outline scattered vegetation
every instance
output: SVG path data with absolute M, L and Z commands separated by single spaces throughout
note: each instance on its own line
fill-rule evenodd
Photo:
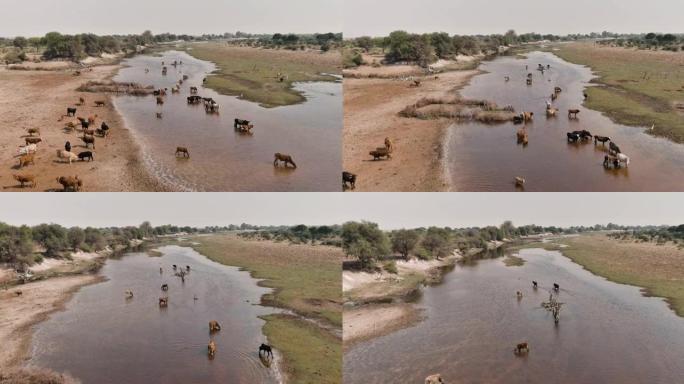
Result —
M 139 226 L 100 228 L 88 227 L 84 228 L 76 227 L 67 228 L 57 224 L 41 224 L 33 227 L 25 226 L 16 226 L 0 223 L 0 263 L 13 264 L 17 270 L 23 270 L 26 266 L 30 266 L 46 257 L 51 258 L 68 258 L 71 251 L 81 250 L 91 252 L 101 251 L 107 247 L 116 248 L 125 248 L 129 246 L 132 240 L 139 240 L 173 234 L 184 233 L 210 233 L 228 229 L 228 227 L 207 227 L 202 229 L 167 225 L 155 227 L 151 226 L 149 222 L 144 222 Z
M 672 243 L 680 248 L 684 248 L 684 224 L 676 226 L 639 227 L 631 230 L 616 232 L 608 234 L 608 237 L 621 240 L 627 240 L 639 242 L 652 242 L 661 245 Z
M 375 270 L 379 262 L 393 260 L 398 257 L 408 260 L 413 257 L 425 260 L 437 259 L 450 255 L 455 249 L 465 255 L 474 249 L 486 250 L 492 241 L 512 241 L 529 236 L 544 234 L 575 234 L 593 231 L 634 229 L 631 227 L 625 227 L 614 224 L 563 228 L 553 226 L 545 227 L 534 225 L 528 225 L 516 227 L 509 220 L 498 226 L 463 228 L 437 227 L 406 229 L 402 229 L 391 231 L 382 231 L 375 223 L 367 222 L 349 222 L 342 225 L 341 245 L 346 255 L 356 260 L 358 268 L 366 270 Z M 382 266 L 387 270 L 387 263 Z
M 422 98 L 415 103 L 406 107 L 398 113 L 400 116 L 408 118 L 428 119 L 447 118 L 461 120 L 475 120 L 486 123 L 498 123 L 512 120 L 515 115 L 514 109 L 510 106 L 501 108 L 494 103 L 486 100 L 473 100 L 457 98 Z

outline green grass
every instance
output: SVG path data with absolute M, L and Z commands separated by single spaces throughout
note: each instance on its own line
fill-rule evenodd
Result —
M 300 315 L 340 328 L 342 323 L 342 293 L 341 280 L 343 255 L 340 249 L 326 246 L 297 245 L 281 242 L 243 240 L 234 235 L 193 236 L 192 241 L 199 243 L 191 245 L 196 251 L 217 262 L 242 268 L 251 272 L 253 277 L 264 280 L 261 285 L 274 288 L 274 293 L 262 296 L 262 303 L 289 309 Z M 292 383 L 341 383 L 341 340 L 330 332 L 314 324 L 290 315 L 271 315 L 264 317 L 266 323 L 263 330 L 272 345 L 283 354 L 287 373 Z
M 206 86 L 222 94 L 237 96 L 247 100 L 259 103 L 262 107 L 274 107 L 290 105 L 305 102 L 305 97 L 291 86 L 295 82 L 318 81 L 332 81 L 336 78 L 320 74 L 325 73 L 340 73 L 341 57 L 339 52 L 322 53 L 310 51 L 295 51 L 238 47 L 233 47 L 216 43 L 197 43 L 187 45 L 183 47 L 186 52 L 199 59 L 214 62 L 217 66 L 217 72 L 207 77 Z M 280 82 L 278 74 L 286 76 L 285 80 Z
M 270 315 L 264 317 L 267 322 L 263 329 L 270 343 L 276 347 L 282 353 L 284 361 L 283 369 L 289 383 L 304 384 L 337 384 L 342 382 L 342 344 L 340 340 L 313 325 L 294 317 L 285 315 Z
M 684 317 L 684 251 L 674 244 L 657 245 L 653 242 L 638 242 L 612 239 L 603 234 L 586 234 L 581 236 L 559 239 L 556 243 L 568 245 L 563 248 L 545 243 L 547 249 L 559 250 L 566 256 L 592 273 L 606 278 L 614 282 L 642 287 L 648 295 L 665 298 L 673 310 L 680 316 Z M 527 248 L 539 248 L 530 243 Z
M 614 121 L 626 125 L 651 127 L 655 123 L 655 129 L 649 132 L 681 143 L 684 142 L 684 115 L 675 108 L 676 103 L 684 102 L 684 52 L 658 52 L 632 49 L 599 47 L 585 43 L 555 45 L 553 53 L 566 60 L 575 63 L 589 66 L 600 77 L 593 81 L 600 86 L 587 88 L 589 99 L 584 103 L 586 107 L 603 112 Z

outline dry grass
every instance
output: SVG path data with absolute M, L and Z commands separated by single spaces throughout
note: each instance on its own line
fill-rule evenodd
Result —
M 137 96 L 143 96 L 153 94 L 154 88 L 152 85 L 144 86 L 137 83 L 129 82 L 101 81 L 89 81 L 77 88 L 77 91 L 82 92 L 127 94 Z
M 485 123 L 499 123 L 513 120 L 515 113 L 513 109 L 509 107 L 501 108 L 494 103 L 486 100 L 464 99 L 455 97 L 453 98 L 421 98 L 415 103 L 406 107 L 399 112 L 399 116 L 407 118 L 430 119 L 446 118 L 460 120 L 473 120 Z

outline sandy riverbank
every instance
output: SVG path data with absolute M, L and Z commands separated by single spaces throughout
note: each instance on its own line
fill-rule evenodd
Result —
M 92 66 L 92 71 L 84 70 L 80 76 L 75 76 L 71 70 L 10 70 L 0 67 L 0 81 L 3 85 L 0 89 L 0 139 L 2 151 L 0 155 L 0 182 L 3 191 L 42 191 L 61 190 L 61 185 L 55 180 L 61 176 L 78 176 L 83 182 L 83 191 L 159 191 L 164 189 L 148 174 L 140 160 L 140 150 L 121 117 L 112 104 L 109 95 L 75 91 L 82 84 L 91 80 L 102 81 L 110 78 L 119 70 L 119 65 Z M 107 139 L 96 137 L 96 149 L 86 149 L 80 138 L 82 134 L 78 130 L 68 134 L 63 129 L 67 121 L 76 121 L 75 117 L 60 119 L 66 112 L 66 108 L 76 106 L 80 96 L 86 99 L 85 105 L 77 107 L 77 116 L 86 117 L 97 114 L 97 128 L 104 120 L 112 129 Z M 43 142 L 39 144 L 34 164 L 18 169 L 18 148 L 23 144 L 28 128 L 39 128 Z M 73 153 L 89 150 L 94 152 L 95 162 L 62 163 L 56 156 L 56 149 L 64 149 L 65 141 L 71 141 Z M 36 188 L 20 188 L 12 174 L 35 175 L 37 183 Z M 94 107 L 94 100 L 107 100 L 106 107 Z
M 356 191 L 443 191 L 449 188 L 445 176 L 443 160 L 444 155 L 443 144 L 447 128 L 452 122 L 447 119 L 425 120 L 403 118 L 397 115 L 403 108 L 425 97 L 441 98 L 455 95 L 456 91 L 468 83 L 470 78 L 479 73 L 476 69 L 446 72 L 433 76 L 422 77 L 421 87 L 412 87 L 410 80 L 398 80 L 404 76 L 414 76 L 416 67 L 406 66 L 405 72 L 397 71 L 397 65 L 372 69 L 375 76 L 391 75 L 396 78 L 366 78 L 369 66 L 352 71 L 345 71 L 344 93 L 343 165 L 345 170 L 357 175 Z M 391 160 L 373 161 L 368 152 L 384 145 L 385 137 L 392 138 L 395 148 Z
M 66 303 L 80 287 L 100 281 L 98 276 L 89 274 L 54 278 L 20 285 L 0 292 L 0 312 L 2 316 L 0 323 L 0 343 L 4 352 L 0 356 L 0 370 L 15 368 L 21 365 L 29 357 L 29 348 L 31 341 L 33 326 L 45 320 L 52 313 L 63 309 Z M 21 291 L 21 295 L 16 294 Z
M 391 274 L 385 271 L 373 273 L 354 271 L 343 271 L 343 291 L 345 300 L 348 305 L 344 310 L 343 317 L 343 343 L 345 348 L 349 348 L 356 343 L 388 334 L 412 325 L 421 320 L 421 310 L 407 300 L 422 284 L 439 281 L 442 275 L 442 269 L 459 261 L 462 257 L 461 253 L 455 252 L 450 256 L 439 260 L 432 260 L 426 261 L 413 259 L 409 261 L 396 261 L 397 274 Z

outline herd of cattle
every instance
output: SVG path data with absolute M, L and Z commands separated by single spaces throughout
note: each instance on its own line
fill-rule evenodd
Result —
M 587 130 L 578 130 L 566 133 L 568 143 L 574 144 L 593 140 L 596 146 L 599 142 L 603 145 L 609 141 L 609 149 L 608 154 L 604 156 L 603 166 L 608 169 L 617 169 L 628 166 L 630 162 L 630 158 L 621 151 L 619 147 L 608 136 L 593 135 Z M 558 109 L 553 107 L 552 103 L 557 100 L 563 90 L 560 87 L 556 86 L 550 96 L 550 101 L 546 101 L 546 118 L 553 118 L 557 116 Z M 523 112 L 513 117 L 514 124 L 525 124 L 533 120 L 534 112 Z M 518 144 L 527 145 L 529 140 L 527 131 L 525 127 L 516 131 L 516 136 Z M 573 120 L 578 120 L 579 109 L 568 109 L 568 119 Z M 524 178 L 517 176 L 515 180 L 516 185 L 521 186 L 524 184 Z M 545 70 L 550 70 L 550 65 L 545 66 L 538 64 L 538 69 L 543 74 Z M 528 73 L 526 81 L 527 85 L 532 85 L 533 73 Z M 510 77 L 505 76 L 504 81 L 510 81 Z M 587 92 L 583 93 L 584 99 L 588 97 Z M 528 67 L 526 64 L 526 71 Z
M 111 128 L 103 120 L 99 128 L 93 129 L 98 119 L 98 115 L 94 114 L 87 117 L 76 116 L 77 110 L 76 106 L 85 106 L 86 100 L 81 96 L 75 107 L 67 107 L 65 115 L 60 116 L 58 121 L 62 122 L 66 118 L 72 117 L 77 120 L 66 122 L 63 128 L 65 133 L 70 133 L 80 127 L 83 136 L 79 138 L 83 143 L 85 150 L 77 153 L 73 152 L 71 142 L 67 140 L 63 148 L 56 151 L 57 159 L 61 162 L 66 162 L 70 164 L 74 161 L 94 161 L 94 155 L 93 151 L 88 150 L 90 145 L 95 150 L 96 135 L 103 139 L 108 137 Z M 40 128 L 28 128 L 26 131 L 27 135 L 23 137 L 25 145 L 19 147 L 17 151 L 19 162 L 17 169 L 21 170 L 30 165 L 35 165 L 36 156 L 38 149 L 38 145 L 45 142 L 41 136 Z M 64 191 L 79 191 L 83 186 L 83 181 L 76 176 L 60 176 L 55 179 L 61 186 Z M 28 173 L 14 173 L 13 178 L 20 183 L 21 188 L 27 187 L 35 188 L 37 184 L 35 175 Z M 104 107 L 107 102 L 103 100 L 94 100 L 94 107 Z
M 98 118 L 97 113 L 86 117 L 77 116 L 78 108 L 86 105 L 86 101 L 83 97 L 79 97 L 79 101 L 73 106 L 67 106 L 65 115 L 60 116 L 58 121 L 62 122 L 66 119 L 75 118 L 75 120 L 65 122 L 63 129 L 66 134 L 79 130 L 82 135 L 78 138 L 83 144 L 84 150 L 77 153 L 72 151 L 72 143 L 67 140 L 64 145 L 64 149 L 55 150 L 58 161 L 70 164 L 75 161 L 95 161 L 94 151 L 96 144 L 96 138 L 105 139 L 109 136 L 110 127 L 105 121 L 101 122 L 99 128 L 95 128 Z M 19 159 L 19 163 L 16 168 L 21 171 L 26 167 L 35 164 L 39 144 L 44 142 L 39 128 L 29 128 L 23 137 L 25 144 L 19 147 L 16 155 Z M 196 105 L 203 104 L 206 112 L 210 114 L 218 114 L 220 106 L 213 98 L 198 96 L 199 88 L 192 85 L 189 89 L 191 95 L 187 97 L 187 105 Z M 58 177 L 56 181 L 61 185 L 63 190 L 77 192 L 83 188 L 83 180 L 75 175 Z M 28 187 L 35 188 L 37 184 L 35 174 L 20 172 L 12 175 L 21 188 Z M 281 163 L 286 167 L 298 168 L 291 155 L 282 153 L 275 153 L 273 163 L 276 168 Z M 247 120 L 236 118 L 234 122 L 234 130 L 242 134 L 252 135 L 253 124 Z M 153 91 L 157 105 L 163 106 L 167 95 L 168 88 L 161 88 Z M 171 89 L 171 94 L 178 94 L 184 81 L 189 79 L 188 75 L 183 75 Z M 189 148 L 182 146 L 178 146 L 175 153 L 176 157 L 180 156 L 186 158 L 190 157 Z M 103 107 L 107 105 L 106 100 L 93 100 L 93 107 Z M 168 69 L 162 60 L 162 74 L 167 75 Z M 175 67 L 183 64 L 177 60 L 170 64 Z M 163 115 L 161 111 L 156 112 L 157 119 L 162 119 Z M 150 69 L 145 69 L 146 74 Z
M 215 341 L 211 337 L 214 333 L 221 331 L 221 326 L 217 320 L 211 320 L 208 325 L 210 340 L 207 346 L 207 352 L 210 359 L 213 359 L 217 351 L 217 346 Z M 173 264 L 172 269 L 174 273 L 174 276 L 179 277 L 184 284 L 186 279 L 190 274 L 191 268 L 188 264 L 184 268 Z M 169 286 L 166 282 L 161 285 L 161 291 L 165 293 L 165 296 L 159 297 L 158 301 L 159 309 L 168 308 L 169 302 L 169 295 L 168 297 Z M 258 349 L 259 357 L 261 357 L 263 352 L 265 358 L 273 357 L 272 346 L 262 343 Z M 134 294 L 131 289 L 126 289 L 124 294 L 126 301 L 134 299 Z M 159 267 L 159 271 L 160 275 L 163 275 L 164 271 L 163 267 Z M 193 296 L 193 300 L 198 300 L 197 296 Z
M 199 95 L 199 88 L 196 86 L 189 86 L 190 95 L 186 99 L 188 105 L 203 105 L 207 114 L 219 114 L 220 106 L 217 101 L 210 97 L 203 97 Z M 241 134 L 252 135 L 252 130 L 255 126 L 248 120 L 235 118 L 233 126 L 235 131 Z M 275 153 L 274 158 L 273 165 L 277 167 L 281 162 L 286 168 L 290 165 L 294 168 L 298 168 L 291 155 L 280 153 Z M 153 91 L 153 95 L 156 96 L 156 104 L 161 108 L 164 104 L 167 94 L 168 88 L 161 88 Z M 190 158 L 189 149 L 184 146 L 177 146 L 175 153 L 176 157 Z M 171 95 L 180 93 L 180 88 L 184 81 L 188 80 L 188 75 L 183 75 L 171 89 Z M 169 71 L 162 60 L 162 75 L 167 75 Z M 175 60 L 170 64 L 175 67 L 184 65 L 182 61 Z M 160 109 L 156 114 L 157 119 L 161 119 L 164 117 Z M 202 83 L 206 83 L 207 79 L 205 78 Z

